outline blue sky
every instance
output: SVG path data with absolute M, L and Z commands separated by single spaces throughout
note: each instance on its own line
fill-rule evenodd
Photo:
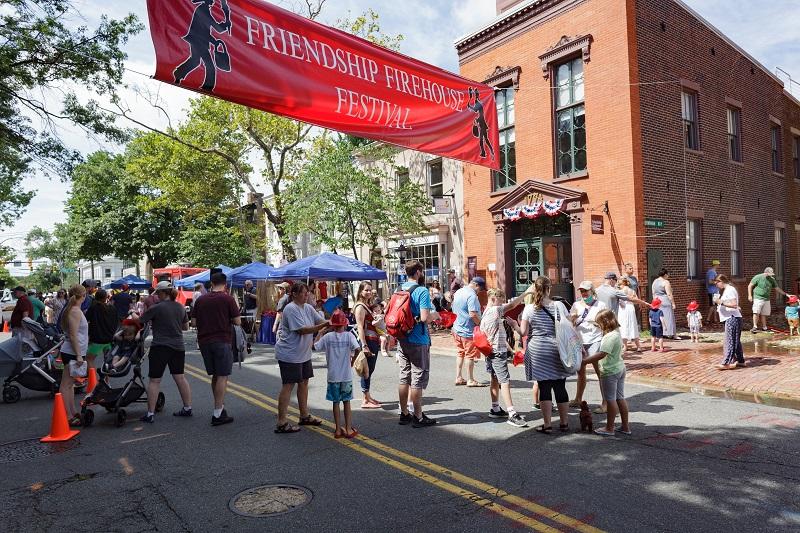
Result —
M 455 72 L 459 69 L 453 42 L 459 37 L 476 29 L 495 16 L 495 0 L 328 0 L 320 20 L 331 25 L 338 19 L 349 15 L 356 16 L 370 7 L 379 13 L 385 33 L 405 35 L 401 52 Z M 800 12 L 797 0 L 750 1 L 746 0 L 685 0 L 685 2 L 772 71 L 778 66 L 791 73 L 800 81 Z M 51 227 L 65 219 L 62 203 L 69 185 L 35 175 L 26 180 L 25 187 L 37 190 L 37 195 L 28 210 L 13 227 L 3 232 L 3 238 L 22 237 L 33 226 Z M 129 87 L 124 93 L 125 100 L 141 119 L 156 126 L 164 125 L 164 118 L 153 111 L 139 94 L 144 93 L 157 94 L 165 101 L 174 120 L 180 119 L 181 110 L 192 93 L 130 73 L 125 77 Z M 83 17 L 74 23 L 94 26 L 102 13 L 116 18 L 133 11 L 147 24 L 145 0 L 74 0 Z M 154 71 L 154 54 L 147 29 L 125 47 L 129 56 L 128 67 L 141 72 L 150 73 Z M 87 153 L 104 147 L 77 129 L 64 125 L 62 131 L 65 139 L 75 148 Z M 280 0 L 273 3 L 290 8 L 304 5 L 303 0 Z M 12 240 L 6 244 L 22 249 L 22 240 Z M 800 86 L 794 86 L 794 94 L 800 98 Z

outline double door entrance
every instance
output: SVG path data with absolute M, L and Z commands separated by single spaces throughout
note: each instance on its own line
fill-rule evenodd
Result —
M 513 242 L 515 296 L 521 294 L 543 273 L 543 259 L 542 238 L 535 238 L 533 239 L 518 239 Z
M 570 303 L 574 300 L 574 291 L 572 275 L 572 252 L 568 218 L 563 215 L 534 221 L 520 221 L 515 227 L 512 241 L 513 273 L 513 286 L 515 295 L 521 294 L 541 275 L 547 276 L 552 282 L 552 296 L 560 297 Z

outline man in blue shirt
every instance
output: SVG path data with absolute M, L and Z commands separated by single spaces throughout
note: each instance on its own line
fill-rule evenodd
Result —
M 706 323 L 710 324 L 712 322 L 712 318 L 715 312 L 716 306 L 713 300 L 715 295 L 719 293 L 719 290 L 716 285 L 717 272 L 716 269 L 720 264 L 719 260 L 715 259 L 711 261 L 711 265 L 706 274 L 706 286 L 708 297 L 708 302 L 709 308 L 706 319 Z
M 429 381 L 430 351 L 431 341 L 428 330 L 428 323 L 439 318 L 431 302 L 429 293 L 425 285 L 424 266 L 416 259 L 407 262 L 405 267 L 408 281 L 401 286 L 402 290 L 411 291 L 411 311 L 417 319 L 417 323 L 407 337 L 399 340 L 398 356 L 401 368 L 399 381 L 400 425 L 412 424 L 414 428 L 427 427 L 436 424 L 436 420 L 428 418 L 422 411 L 422 395 Z M 409 396 L 415 409 L 413 413 L 408 412 L 408 405 Z
M 473 340 L 473 331 L 475 327 L 480 325 L 481 317 L 481 309 L 477 294 L 478 290 L 486 290 L 485 280 L 481 277 L 474 277 L 468 285 L 457 290 L 453 297 L 452 310 L 456 315 L 456 319 L 452 328 L 453 335 L 458 352 L 457 361 L 457 373 L 455 385 L 466 385 L 470 387 L 486 386 L 486 384 L 478 382 L 474 377 L 474 362 L 480 358 L 480 353 L 474 345 Z M 465 358 L 468 362 L 467 364 L 469 380 L 465 381 L 461 374 Z

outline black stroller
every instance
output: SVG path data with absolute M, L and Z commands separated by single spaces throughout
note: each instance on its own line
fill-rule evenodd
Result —
M 116 417 L 115 423 L 117 427 L 122 427 L 127 419 L 127 411 L 123 408 L 135 402 L 147 403 L 146 387 L 143 381 L 141 366 L 146 355 L 144 343 L 149 331 L 149 326 L 145 326 L 138 334 L 137 345 L 127 361 L 121 366 L 114 368 L 112 362 L 120 346 L 115 342 L 112 348 L 104 354 L 104 363 L 100 370 L 100 378 L 94 390 L 85 397 L 81 404 L 81 419 L 83 428 L 90 426 L 94 420 L 94 411 L 89 407 L 96 405 L 104 407 L 108 413 L 114 413 Z M 114 387 L 105 382 L 127 376 L 132 374 L 129 380 L 120 387 Z M 156 403 L 156 411 L 160 412 L 165 404 L 165 396 L 163 392 L 159 392 Z
M 21 397 L 20 388 L 15 383 L 30 390 L 48 392 L 53 395 L 59 390 L 62 369 L 56 367 L 55 360 L 64 341 L 63 336 L 52 326 L 43 326 L 30 318 L 23 318 L 23 325 L 26 335 L 17 336 L 0 343 L 0 377 L 7 376 L 3 383 L 2 399 L 6 403 L 16 403 Z

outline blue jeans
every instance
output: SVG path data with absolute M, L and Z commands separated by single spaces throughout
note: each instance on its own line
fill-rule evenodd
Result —
M 369 392 L 371 380 L 376 364 L 380 350 L 380 340 L 368 338 L 367 341 L 367 346 L 373 355 L 371 357 L 367 357 L 369 372 L 369 378 L 361 378 L 361 388 L 363 393 Z

